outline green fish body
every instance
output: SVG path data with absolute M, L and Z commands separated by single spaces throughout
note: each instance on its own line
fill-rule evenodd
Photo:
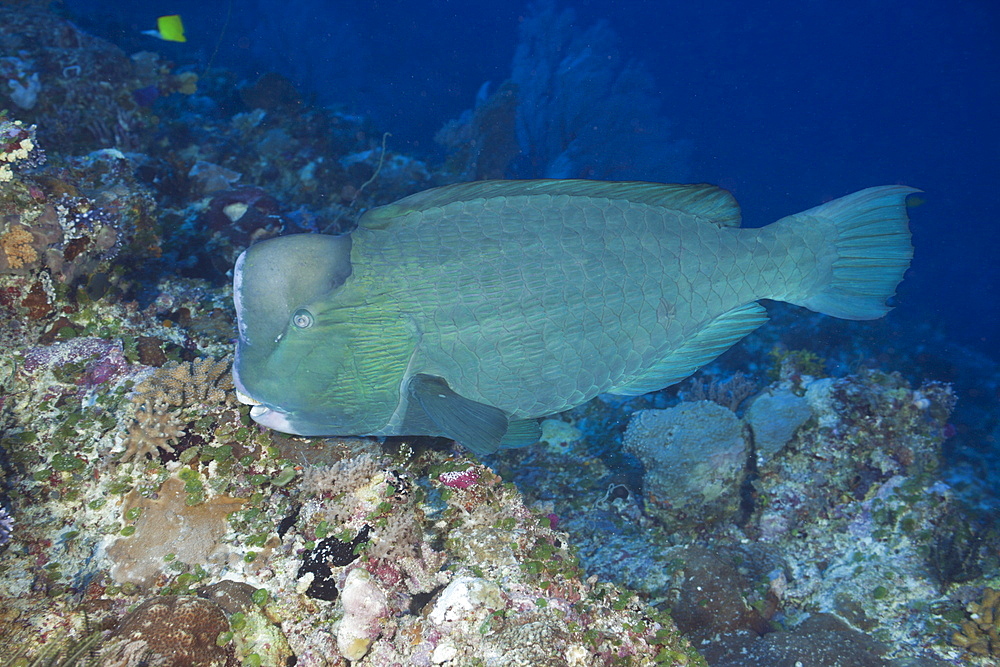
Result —
M 233 285 L 240 331 L 233 379 L 256 420 L 280 431 L 305 435 L 431 435 L 452 437 L 479 454 L 538 440 L 537 418 L 577 406 L 603 392 L 634 397 L 683 380 L 767 320 L 759 298 L 782 300 L 845 319 L 880 318 L 912 257 L 905 201 L 915 189 L 899 186 L 869 188 L 758 229 L 739 229 L 740 211 L 730 193 L 712 186 L 546 180 L 542 181 L 484 181 L 432 189 L 367 212 L 349 236 L 293 235 L 252 245 L 238 260 Z

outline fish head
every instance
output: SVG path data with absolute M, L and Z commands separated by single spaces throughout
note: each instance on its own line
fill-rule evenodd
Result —
M 341 339 L 344 332 L 335 326 L 324 326 L 320 312 L 326 310 L 351 273 L 351 237 L 301 234 L 281 237 L 254 244 L 240 255 L 234 270 L 234 299 L 239 330 L 232 376 L 241 401 L 253 405 L 251 416 L 262 425 L 287 433 L 310 435 L 350 432 L 352 417 L 340 413 L 324 398 L 339 380 L 335 372 L 344 365 L 349 342 Z

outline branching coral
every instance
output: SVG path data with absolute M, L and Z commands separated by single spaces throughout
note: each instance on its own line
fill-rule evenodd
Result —
M 394 562 L 398 562 L 407 557 L 419 557 L 421 553 L 420 545 L 423 538 L 423 530 L 418 516 L 413 509 L 404 507 L 386 517 L 385 525 L 376 529 L 376 539 L 372 541 L 368 554 L 374 559 Z
M 381 507 L 390 512 L 377 522 L 374 539 L 370 543 L 369 556 L 379 560 L 398 561 L 406 557 L 419 557 L 422 534 L 420 519 L 405 492 L 400 488 L 405 483 L 386 468 L 387 460 L 367 453 L 341 460 L 329 466 L 307 469 L 303 476 L 303 490 L 310 494 L 329 496 L 335 500 L 327 506 L 327 521 L 338 526 L 343 525 L 374 501 L 383 500 L 377 490 L 392 488 L 392 493 L 388 498 L 397 500 Z
M 691 379 L 689 388 L 683 393 L 686 401 L 700 401 L 705 400 L 714 402 L 736 412 L 744 401 L 757 392 L 757 383 L 750 377 L 740 372 L 736 372 L 727 379 L 710 378 L 700 377 Z
M 307 468 L 303 475 L 302 487 L 305 492 L 312 495 L 327 494 L 333 497 L 346 493 L 369 483 L 371 479 L 385 464 L 384 459 L 368 454 L 362 454 L 357 456 L 340 460 L 328 466 Z
M 1000 590 L 986 588 L 981 602 L 977 603 L 973 602 L 968 604 L 969 620 L 962 623 L 961 630 L 952 635 L 952 643 L 967 650 L 973 654 L 1000 658 Z
M 183 415 L 183 409 L 197 406 L 225 404 L 233 399 L 226 393 L 232 389 L 232 381 L 227 372 L 230 366 L 230 358 L 220 360 L 202 359 L 187 363 L 169 363 L 158 369 L 137 386 L 132 401 L 135 405 L 135 418 L 125 438 L 125 452 L 121 460 L 126 461 L 149 454 L 154 454 L 158 448 L 174 453 L 174 445 L 184 434 L 186 421 Z
M 20 226 L 13 226 L 7 233 L 0 237 L 0 248 L 5 256 L 9 267 L 13 269 L 19 269 L 38 260 L 38 254 L 33 246 L 34 237 L 28 230 Z

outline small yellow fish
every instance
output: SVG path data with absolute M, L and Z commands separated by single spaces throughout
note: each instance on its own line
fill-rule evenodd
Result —
M 143 34 L 149 35 L 166 41 L 183 42 L 187 42 L 184 32 L 184 27 L 180 15 L 168 15 L 157 18 L 157 30 L 151 30 L 143 31 Z

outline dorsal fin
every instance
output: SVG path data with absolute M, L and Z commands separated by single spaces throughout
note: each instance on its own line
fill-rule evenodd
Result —
M 391 204 L 373 209 L 365 213 L 360 222 L 361 227 L 380 228 L 390 224 L 391 219 L 407 213 L 424 211 L 462 201 L 500 197 L 543 195 L 561 195 L 622 200 L 681 211 L 721 226 L 739 226 L 741 219 L 740 209 L 734 197 L 727 191 L 716 186 L 704 184 L 665 184 L 642 182 L 597 181 L 578 179 L 554 179 L 550 180 L 491 180 L 462 183 L 435 188 L 411 195 Z

